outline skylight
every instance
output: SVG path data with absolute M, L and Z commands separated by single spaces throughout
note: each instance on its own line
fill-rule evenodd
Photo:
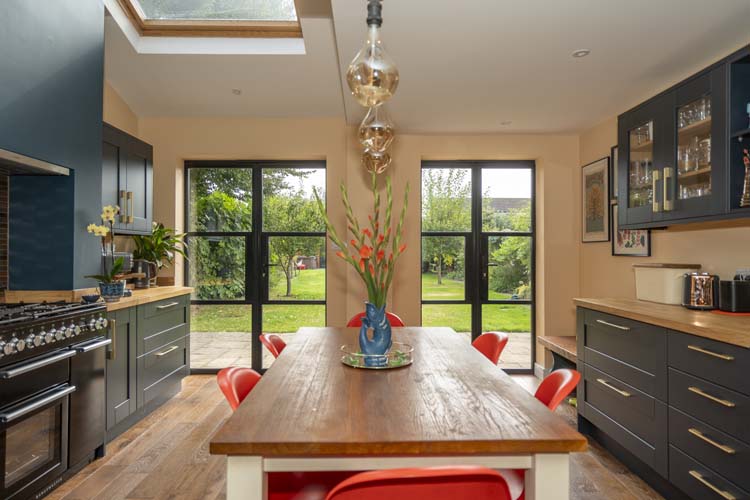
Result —
M 189 20 L 193 21 L 208 20 L 255 21 L 298 21 L 293 0 L 132 0 L 133 4 L 138 4 L 145 20 Z

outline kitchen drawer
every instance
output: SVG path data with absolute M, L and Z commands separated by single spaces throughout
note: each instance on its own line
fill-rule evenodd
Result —
M 587 309 L 579 309 L 579 316 L 578 358 L 588 365 L 595 367 L 648 394 L 662 400 L 667 399 L 667 341 L 665 329 L 651 325 Z
M 728 434 L 750 444 L 750 398 L 742 394 L 674 369 L 669 368 L 669 405 L 674 407 L 689 415 L 718 428 Z
M 750 490 L 750 445 L 744 443 L 731 437 L 715 428 L 696 419 L 670 406 L 669 411 L 669 443 L 691 456 L 700 457 L 701 462 L 741 487 Z
M 750 499 L 750 494 L 706 466 L 671 445 L 669 451 L 669 481 L 693 499 L 708 500 L 746 500 Z
M 750 365 L 750 349 L 743 348 L 674 331 L 669 331 L 668 336 L 668 353 L 669 365 L 684 372 L 701 377 L 739 392 L 750 395 L 750 379 L 746 375 L 747 369 Z
M 144 336 L 139 335 L 138 350 L 138 355 L 140 356 L 144 354 L 176 341 L 188 335 L 188 325 L 185 323 L 180 323 L 170 328 Z
M 150 303 L 144 304 L 138 306 L 138 332 L 141 339 L 145 338 L 172 328 L 178 325 L 187 324 L 189 320 L 189 295 L 183 295 Z
M 144 404 L 154 397 L 160 384 L 174 379 L 179 380 L 188 373 L 188 338 L 184 337 L 179 340 L 143 355 L 138 359 L 139 397 L 143 398 Z

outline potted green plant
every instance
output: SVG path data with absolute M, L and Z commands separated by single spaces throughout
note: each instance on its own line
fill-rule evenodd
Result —
M 186 257 L 185 251 L 184 234 L 177 234 L 174 229 L 166 228 L 163 224 L 154 222 L 151 235 L 137 235 L 132 237 L 135 245 L 133 253 L 134 263 L 134 273 L 146 273 L 146 278 L 136 280 L 135 288 L 147 288 L 151 286 L 156 286 L 156 278 L 159 271 L 164 267 L 173 263 L 176 253 Z
M 123 257 L 119 257 L 114 260 L 112 267 L 108 271 L 105 269 L 104 274 L 92 275 L 88 275 L 84 277 L 97 280 L 101 297 L 107 302 L 117 302 L 124 294 L 125 283 L 122 272 L 124 261 Z

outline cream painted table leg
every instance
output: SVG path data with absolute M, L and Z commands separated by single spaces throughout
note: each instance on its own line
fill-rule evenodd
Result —
M 263 468 L 263 461 L 262 457 L 250 456 L 227 456 L 227 500 L 267 500 L 267 474 Z
M 568 500 L 570 484 L 569 463 L 569 454 L 537 454 L 533 456 L 531 468 L 525 473 L 525 499 L 530 500 Z

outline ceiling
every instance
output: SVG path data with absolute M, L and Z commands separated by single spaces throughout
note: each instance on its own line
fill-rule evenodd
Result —
M 551 0 L 394 0 L 384 1 L 384 41 L 400 70 L 401 82 L 389 110 L 401 133 L 578 132 L 625 110 L 749 42 L 747 27 L 750 11 L 749 0 L 628 0 L 573 0 L 566 2 Z M 327 17 L 306 17 L 304 8 L 300 8 L 306 55 L 161 55 L 136 53 L 112 18 L 106 24 L 106 77 L 138 115 L 298 117 L 345 115 L 348 123 L 357 124 L 364 112 L 348 94 L 343 76 L 348 64 L 362 44 L 365 33 L 365 0 L 331 0 L 331 14 Z M 570 53 L 581 48 L 591 49 L 590 55 L 576 60 Z M 239 96 L 232 94 L 232 88 L 243 91 Z

